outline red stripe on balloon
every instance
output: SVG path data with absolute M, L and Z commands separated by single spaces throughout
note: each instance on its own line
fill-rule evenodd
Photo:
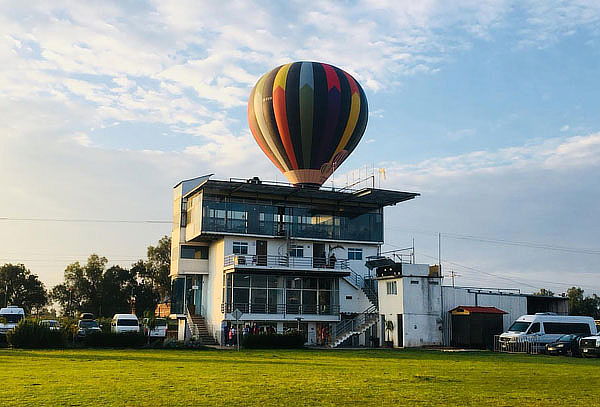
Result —
M 344 71 L 343 72 L 344 74 L 348 80 L 351 91 L 351 94 L 357 93 L 359 92 L 357 84 L 353 77 Z
M 293 170 L 299 168 L 295 154 L 288 125 L 286 106 L 285 93 L 284 89 L 277 85 L 273 92 L 273 107 L 275 118 L 281 139 Z
M 329 92 L 332 88 L 337 88 L 339 92 L 341 88 L 340 85 L 339 79 L 333 67 L 327 64 L 320 64 L 323 66 L 326 76 L 327 84 L 327 88 Z

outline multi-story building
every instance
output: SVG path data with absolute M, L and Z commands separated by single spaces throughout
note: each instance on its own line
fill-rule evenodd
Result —
M 412 199 L 419 194 L 370 188 L 355 190 L 318 189 L 262 182 L 258 179 L 221 181 L 206 176 L 180 182 L 174 187 L 171 268 L 173 283 L 172 312 L 180 317 L 180 338 L 198 337 L 225 343 L 224 334 L 234 321 L 233 310 L 242 311 L 241 321 L 264 330 L 283 332 L 287 329 L 301 329 L 308 343 L 338 345 L 359 333 L 369 331 L 362 340 L 381 337 L 374 325 L 378 321 L 376 283 L 370 277 L 364 261 L 373 256 L 378 256 L 384 240 L 383 225 L 383 207 Z

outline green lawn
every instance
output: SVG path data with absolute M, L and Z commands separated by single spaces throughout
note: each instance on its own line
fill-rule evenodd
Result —
M 345 405 L 356 404 L 387 405 L 411 405 L 544 406 L 553 405 L 586 406 L 597 405 L 600 395 L 600 360 L 539 356 L 496 354 L 486 352 L 466 353 L 447 353 L 419 350 L 343 350 L 261 351 L 175 350 L 73 350 L 35 351 L 0 349 L 0 406 L 114 405 L 119 406 L 194 406 L 210 404 L 223 405 L 288 405 Z

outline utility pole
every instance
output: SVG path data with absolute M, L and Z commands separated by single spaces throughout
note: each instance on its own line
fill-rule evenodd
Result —
M 441 251 L 441 232 L 439 232 L 438 235 L 438 262 L 440 270 L 439 271 L 441 276 L 443 276 L 442 268 Z
M 450 273 L 452 281 L 452 287 L 455 287 L 455 277 L 460 276 L 460 274 L 458 274 L 453 270 L 451 270 Z
M 5 283 L 5 307 L 8 307 L 8 278 Z

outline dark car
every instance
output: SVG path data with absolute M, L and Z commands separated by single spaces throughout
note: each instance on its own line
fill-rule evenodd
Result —
M 546 353 L 550 355 L 563 355 L 580 356 L 581 354 L 579 347 L 579 339 L 584 335 L 578 334 L 565 334 L 559 338 L 554 342 L 550 343 L 546 345 Z
M 78 323 L 76 338 L 77 340 L 81 340 L 89 335 L 94 334 L 98 334 L 102 332 L 101 328 L 96 320 L 80 320 Z

